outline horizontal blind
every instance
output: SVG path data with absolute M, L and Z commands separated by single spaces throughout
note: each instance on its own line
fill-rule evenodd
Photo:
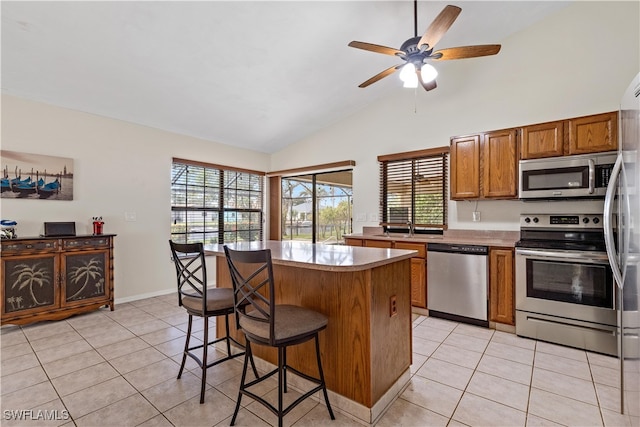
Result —
M 264 173 L 216 165 L 209 165 L 199 162 L 193 162 L 174 158 L 172 163 L 171 184 L 171 199 L 172 221 L 171 232 L 172 240 L 182 243 L 201 242 L 205 244 L 218 243 L 230 243 L 242 241 L 261 241 L 263 236 L 263 212 Z
M 383 226 L 407 228 L 409 220 L 416 228 L 445 228 L 447 216 L 447 153 L 441 153 L 419 158 L 384 161 L 380 163 L 380 215 Z

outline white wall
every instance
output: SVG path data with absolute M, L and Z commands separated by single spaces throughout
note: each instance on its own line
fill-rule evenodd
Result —
M 377 83 L 398 86 L 397 95 L 376 104 L 272 156 L 271 169 L 276 170 L 349 159 L 357 161 L 354 171 L 354 232 L 366 225 L 378 225 L 378 155 L 448 145 L 451 136 L 499 129 L 617 110 L 622 93 L 640 68 L 639 2 L 586 2 L 578 1 L 549 18 L 503 41 L 501 51 L 497 56 L 454 61 L 445 61 L 435 64 L 440 73 L 437 89 L 428 93 L 401 88 L 396 76 L 388 77 Z M 601 202 L 588 202 L 580 204 L 564 202 L 525 203 L 517 201 L 481 201 L 477 204 L 483 218 L 479 224 L 471 221 L 476 202 L 449 202 L 449 226 L 455 229 L 496 229 L 517 230 L 519 212 L 593 212 L 601 209 Z M 491 43 L 491 40 L 482 40 L 477 43 Z
M 170 184 L 171 162 L 174 157 L 265 171 L 268 166 L 268 155 L 170 133 L 138 125 L 2 95 L 2 149 L 73 158 L 74 162 L 74 201 L 1 199 L 1 218 L 18 220 L 17 230 L 20 237 L 40 235 L 44 221 L 76 221 L 79 233 L 92 233 L 91 217 L 103 216 L 105 233 L 115 233 L 115 299 L 121 301 L 135 297 L 162 293 L 175 288 L 175 271 L 170 259 L 168 242 L 170 230 Z M 137 220 L 132 222 L 125 221 L 124 212 L 135 212 Z

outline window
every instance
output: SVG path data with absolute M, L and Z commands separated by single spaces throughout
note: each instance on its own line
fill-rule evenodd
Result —
M 377 157 L 380 164 L 380 212 L 381 222 L 385 229 L 391 231 L 408 231 L 410 221 L 413 225 L 416 233 L 426 233 L 446 229 L 447 223 L 447 158 L 450 147 L 432 149 Z
M 351 232 L 352 220 L 352 170 L 308 174 L 282 178 L 281 183 L 281 207 L 282 217 L 281 240 L 293 240 L 327 244 L 335 244 L 344 243 L 343 235 Z
M 171 206 L 172 214 L 171 239 L 180 243 L 204 242 L 204 244 L 227 243 L 246 241 L 260 241 L 263 237 L 263 199 L 264 173 L 253 171 L 241 170 L 223 166 L 206 164 L 173 158 L 171 178 Z

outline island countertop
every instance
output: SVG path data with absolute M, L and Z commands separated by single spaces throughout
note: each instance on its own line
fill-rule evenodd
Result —
M 328 271 L 359 271 L 369 269 L 402 260 L 411 258 L 416 255 L 417 251 L 400 249 L 367 248 L 338 245 L 327 245 L 293 241 L 270 241 L 261 242 L 243 242 L 228 244 L 229 249 L 242 250 L 253 250 L 270 249 L 273 264 L 303 267 L 309 269 Z M 204 247 L 205 251 L 208 255 L 224 256 L 223 244 L 211 244 Z

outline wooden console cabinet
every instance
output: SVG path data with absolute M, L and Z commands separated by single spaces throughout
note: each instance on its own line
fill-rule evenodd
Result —
M 0 282 L 1 323 L 25 324 L 45 320 L 58 320 L 76 314 L 94 310 L 107 304 L 114 311 L 113 290 L 113 243 L 115 235 L 90 235 L 60 238 L 24 238 L 1 241 L 1 263 Z

